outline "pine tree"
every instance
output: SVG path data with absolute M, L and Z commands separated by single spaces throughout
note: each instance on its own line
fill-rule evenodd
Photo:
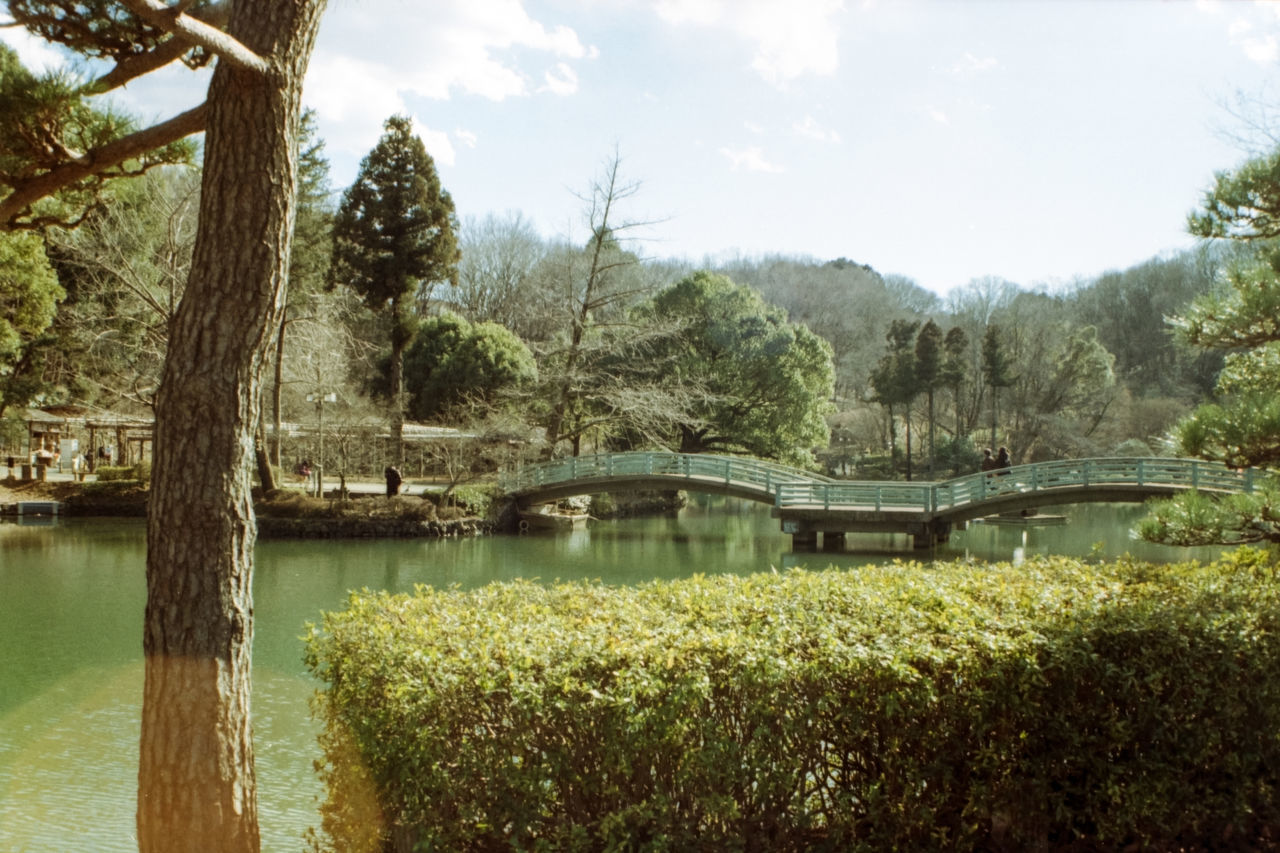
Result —
M 456 239 L 456 214 L 451 196 L 443 189 L 432 160 L 420 138 L 412 134 L 411 119 L 394 115 L 384 124 L 386 132 L 361 165 L 356 180 L 344 194 L 334 221 L 331 281 L 353 287 L 371 311 L 389 311 L 390 327 L 389 393 L 391 405 L 394 463 L 403 462 L 402 436 L 404 413 L 403 355 L 412 340 L 418 319 L 412 312 L 413 299 L 424 306 L 435 283 L 456 281 L 459 252 Z
M 1171 323 L 1187 341 L 1201 347 L 1229 351 L 1218 384 L 1218 401 L 1200 407 L 1175 428 L 1180 453 L 1224 462 L 1233 467 L 1276 467 L 1280 460 L 1280 307 L 1280 154 L 1280 150 L 1248 162 L 1235 171 L 1217 174 L 1214 188 L 1205 194 L 1202 210 L 1189 216 L 1189 231 L 1200 237 L 1238 241 L 1255 249 L 1227 268 L 1225 288 L 1195 300 L 1188 310 Z M 1215 544 L 1261 541 L 1280 542 L 1280 490 L 1273 481 L 1265 481 L 1257 491 L 1216 503 L 1194 492 L 1155 504 L 1138 530 L 1147 540 L 1184 545 Z

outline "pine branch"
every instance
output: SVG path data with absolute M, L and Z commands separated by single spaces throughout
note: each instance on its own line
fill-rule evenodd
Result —
M 206 105 L 202 104 L 166 121 L 115 140 L 82 156 L 14 184 L 12 192 L 0 202 L 0 231 L 38 228 L 43 221 L 33 217 L 31 206 L 35 203 L 83 180 L 103 175 L 129 161 L 205 129 Z
M 192 45 L 202 47 L 217 55 L 221 59 L 239 68 L 269 75 L 273 69 L 270 62 L 252 51 L 223 31 L 185 12 L 183 3 L 173 7 L 159 0 L 121 0 L 122 4 L 147 23 Z

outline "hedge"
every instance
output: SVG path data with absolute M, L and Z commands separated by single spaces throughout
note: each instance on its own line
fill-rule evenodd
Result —
M 1039 559 L 1020 565 L 898 563 L 858 570 L 705 577 L 620 588 L 591 584 L 503 583 L 468 591 L 419 588 L 412 596 L 362 592 L 310 630 L 306 662 L 327 687 L 316 696 L 325 760 L 317 765 L 329 791 L 315 845 L 340 850 L 787 850 L 1263 849 L 1280 827 L 1280 603 L 1273 557 L 1243 548 L 1212 565 Z

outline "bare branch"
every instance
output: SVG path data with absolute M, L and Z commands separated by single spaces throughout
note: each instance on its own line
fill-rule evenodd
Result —
M 160 0 L 120 0 L 124 5 L 149 24 L 193 45 L 203 47 L 236 67 L 264 74 L 271 73 L 272 67 L 270 62 L 252 51 L 223 31 L 183 11 L 182 4 L 176 7 L 168 5 Z
M 0 202 L 0 232 L 22 227 L 18 219 L 31 216 L 31 206 L 41 199 L 48 197 L 82 180 L 103 174 L 150 151 L 172 143 L 205 129 L 207 107 L 202 104 L 168 120 L 115 140 L 76 159 L 16 184 L 11 193 Z

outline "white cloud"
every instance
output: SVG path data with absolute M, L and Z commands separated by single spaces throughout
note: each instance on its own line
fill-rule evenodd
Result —
M 421 138 L 428 152 L 436 163 L 451 166 L 456 164 L 456 151 L 447 133 L 442 131 L 433 130 L 414 118 L 412 122 L 413 134 Z
M 950 69 L 950 73 L 955 75 L 984 72 L 998 67 L 999 61 L 993 57 L 977 57 L 967 51 Z
M 823 126 L 811 116 L 807 115 L 802 121 L 797 122 L 793 125 L 793 129 L 799 136 L 821 142 L 839 143 L 841 138 L 838 132 Z
M 1251 10 L 1258 14 L 1252 19 L 1243 15 L 1235 16 L 1227 26 L 1227 32 L 1232 44 L 1240 48 L 1247 58 L 1256 63 L 1264 65 L 1276 64 L 1280 59 L 1280 34 L 1275 28 L 1280 22 L 1280 9 L 1276 3 L 1255 4 Z M 1207 13 L 1216 14 L 1221 11 L 1220 7 L 1200 4 L 1199 8 Z
M 756 146 L 750 146 L 744 149 L 736 150 L 725 147 L 720 148 L 719 152 L 730 161 L 731 169 L 735 171 L 741 170 L 757 172 L 778 173 L 784 171 L 781 167 L 768 161 L 760 147 Z
M 763 134 L 765 130 L 763 126 L 755 122 L 749 120 L 744 122 L 744 128 L 749 132 L 755 135 L 759 135 Z
M 542 91 L 547 91 L 557 95 L 564 96 L 574 94 L 578 89 L 578 77 L 573 68 L 566 63 L 560 62 L 546 72 L 544 78 L 545 84 Z
M 766 80 L 776 85 L 807 74 L 830 75 L 836 71 L 838 64 L 838 28 L 834 19 L 842 9 L 842 0 L 793 0 L 785 4 L 773 0 L 655 0 L 654 9 L 662 19 L 673 25 L 692 25 L 725 29 L 754 45 L 755 52 L 750 66 Z
M 929 106 L 926 111 L 930 119 L 939 124 L 950 125 L 949 117 L 945 111 L 937 107 Z
M 445 100 L 460 92 L 496 101 L 543 92 L 566 95 L 577 91 L 578 75 L 569 62 L 594 58 L 599 51 L 582 43 L 573 29 L 559 25 L 548 26 L 529 17 L 522 0 L 434 0 L 430 4 L 404 0 L 368 0 L 332 5 L 322 23 L 320 36 L 307 78 L 305 102 L 318 111 L 330 149 L 361 156 L 378 140 L 386 117 L 405 111 L 408 96 Z M 546 66 L 548 57 L 555 61 L 539 81 L 526 65 Z M 438 157 L 443 163 L 453 156 L 452 146 Z
M 459 128 L 454 130 L 454 137 L 462 144 L 469 148 L 474 149 L 478 142 L 478 136 L 473 132 Z
M 38 73 L 65 68 L 67 64 L 66 57 L 49 43 L 33 35 L 25 28 L 16 27 L 0 29 L 0 39 L 17 53 L 20 61 L 28 70 Z

